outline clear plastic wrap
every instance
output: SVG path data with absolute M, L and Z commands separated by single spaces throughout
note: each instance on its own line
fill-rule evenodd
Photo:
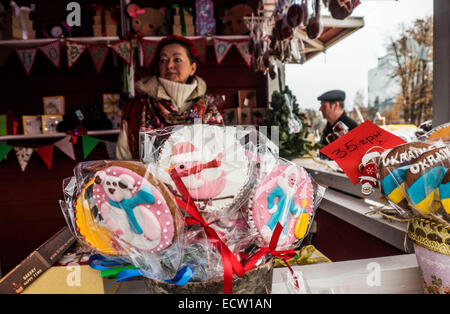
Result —
M 158 177 L 176 197 L 185 201 L 191 197 L 202 218 L 219 236 L 239 262 L 243 265 L 262 247 L 268 247 L 274 228 L 278 223 L 284 227 L 276 250 L 292 248 L 299 245 L 308 232 L 316 209 L 323 195 L 325 189 L 316 184 L 303 168 L 276 155 L 276 145 L 253 127 L 238 127 L 197 125 L 181 126 L 140 132 L 141 161 L 157 168 Z M 182 265 L 193 268 L 194 275 L 193 280 L 204 281 L 223 276 L 222 254 L 214 241 L 207 236 L 202 225 L 194 224 L 187 227 L 185 231 L 185 253 Z M 174 168 L 186 189 L 187 195 L 180 189 L 172 175 Z M 265 193 L 267 189 L 276 189 L 270 197 L 270 209 Z M 258 266 L 272 257 L 268 254 L 259 259 Z M 264 225 L 270 225 L 268 232 L 264 229 Z M 288 189 L 287 194 L 283 196 L 284 189 Z M 289 181 L 294 187 L 289 189 Z
M 400 145 L 382 152 L 378 157 L 373 160 L 378 166 L 378 177 L 380 190 L 392 207 L 396 209 L 402 217 L 409 218 L 416 216 L 422 216 L 441 223 L 450 223 L 450 147 L 448 142 L 438 141 L 417 141 Z
M 184 224 L 181 213 L 171 194 L 162 183 L 153 176 L 152 169 L 139 162 L 123 161 L 91 161 L 78 164 L 74 170 L 74 177 L 64 180 L 64 192 L 65 200 L 60 202 L 62 210 L 71 229 L 80 241 L 100 254 L 130 262 L 140 269 L 141 273 L 148 277 L 161 280 L 171 279 L 175 275 L 182 260 Z
M 251 269 L 267 262 L 274 256 L 284 258 L 295 253 L 294 249 L 308 234 L 317 207 L 323 196 L 325 189 L 317 184 L 302 167 L 279 157 L 276 145 L 253 127 L 231 127 L 196 124 L 141 132 L 140 139 L 142 161 L 91 161 L 78 164 L 75 168 L 73 177 L 65 179 L 63 183 L 64 197 L 60 204 L 70 228 L 81 242 L 103 255 L 133 264 L 144 277 L 162 281 L 171 280 L 180 271 L 188 267 L 192 272 L 191 281 L 207 281 L 230 277 L 230 264 L 233 273 L 240 276 Z
M 256 128 L 242 128 L 196 124 L 187 126 L 178 126 L 141 132 L 140 136 L 141 152 L 141 160 L 147 164 L 155 165 L 158 177 L 176 197 L 187 200 L 179 190 L 170 174 L 171 168 L 176 170 L 202 217 L 217 233 L 221 239 L 239 260 L 240 253 L 251 239 L 247 239 L 248 235 L 248 225 L 241 209 L 247 207 L 247 202 L 251 199 L 257 171 L 255 160 L 257 153 L 256 139 L 257 133 Z M 199 272 L 194 271 L 195 275 L 204 274 L 200 281 L 217 277 L 222 271 L 222 264 L 215 261 L 221 261 L 221 254 L 208 239 L 201 225 L 191 225 L 186 231 L 186 246 L 187 256 L 191 260 L 184 260 L 189 265 L 199 264 Z M 200 265 L 210 265 L 205 267 Z
M 265 154 L 261 154 L 258 181 L 255 189 L 255 193 L 248 210 L 248 219 L 250 227 L 257 235 L 258 243 L 265 246 L 269 245 L 274 234 L 275 228 L 279 223 L 282 228 L 276 248 L 280 250 L 292 249 L 299 246 L 308 233 L 314 218 L 314 214 L 323 197 L 325 190 L 323 186 L 317 184 L 311 176 L 304 168 L 299 165 L 272 154 L 271 152 L 266 152 Z

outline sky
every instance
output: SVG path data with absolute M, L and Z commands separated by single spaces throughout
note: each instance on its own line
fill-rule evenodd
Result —
M 301 109 L 318 109 L 320 105 L 317 97 L 325 91 L 333 89 L 343 89 L 346 93 L 345 109 L 349 111 L 353 109 L 354 98 L 358 90 L 362 90 L 364 97 L 364 102 L 367 103 L 367 83 L 368 71 L 377 66 L 378 58 L 384 56 L 386 52 L 385 47 L 389 37 L 398 33 L 398 26 L 402 23 L 408 24 L 413 21 L 433 14 L 433 0 L 361 0 L 361 4 L 353 11 L 352 16 L 364 18 L 365 26 L 358 30 L 330 48 L 324 53 L 319 54 L 304 64 L 292 64 L 286 66 L 286 83 L 293 92 Z M 329 15 L 328 11 L 324 10 L 323 15 Z

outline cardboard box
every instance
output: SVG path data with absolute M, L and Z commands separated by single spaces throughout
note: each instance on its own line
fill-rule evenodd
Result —
M 0 114 L 0 136 L 6 136 L 7 134 L 7 118 L 6 114 L 2 114 L 1 116 Z
M 110 36 L 117 36 L 117 25 L 115 24 L 109 24 L 105 25 L 105 32 L 106 32 L 105 36 L 109 37 Z M 93 28 L 93 36 L 96 37 L 101 37 L 103 36 L 102 32 L 102 28 L 101 25 L 94 25 Z
M 195 29 L 194 25 L 186 25 L 186 35 L 184 36 L 195 36 Z M 180 25 L 173 25 L 173 33 L 174 35 L 178 35 L 182 36 L 182 26 Z
M 94 252 L 88 247 L 87 247 L 76 241 L 54 265 L 38 278 L 21 293 L 24 294 L 112 294 L 116 292 L 120 286 L 120 282 L 115 282 L 115 279 L 104 278 L 100 277 L 100 271 L 94 269 L 89 266 L 89 260 Z
M 194 23 L 193 16 L 185 14 L 183 18 L 184 18 L 184 24 L 187 25 L 193 25 Z M 181 16 L 179 15 L 174 15 L 173 18 L 173 24 L 176 25 L 181 24 Z
M 22 292 L 29 286 L 39 277 L 45 273 L 70 247 L 76 240 L 67 226 L 66 226 L 32 253 L 0 280 L 0 294 L 17 294 Z
M 76 263 L 72 263 L 66 266 L 53 266 L 23 291 L 22 294 L 115 294 L 122 283 L 113 281 L 116 279 L 100 278 L 99 271 L 92 268 L 88 265 L 80 265 Z

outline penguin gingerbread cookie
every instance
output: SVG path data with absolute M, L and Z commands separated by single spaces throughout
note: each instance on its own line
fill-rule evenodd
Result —
M 306 170 L 293 164 L 283 164 L 277 166 L 265 176 L 262 179 L 257 186 L 252 204 L 249 213 L 249 225 L 254 228 L 265 245 L 269 245 L 273 234 L 278 223 L 282 229 L 278 242 L 277 249 L 285 249 L 290 247 L 294 243 L 305 236 L 312 219 L 314 200 L 312 181 Z
M 110 162 L 102 169 L 96 172 L 94 176 L 93 195 L 94 201 L 107 229 L 113 233 L 119 242 L 134 249 L 146 252 L 159 252 L 168 248 L 176 241 L 179 233 L 180 220 L 176 204 L 171 195 L 160 181 L 153 177 L 142 164 L 131 162 Z

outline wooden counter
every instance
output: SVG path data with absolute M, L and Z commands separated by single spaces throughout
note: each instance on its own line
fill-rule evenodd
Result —
M 307 283 L 311 293 L 316 294 L 327 294 L 331 293 L 338 294 L 366 294 L 364 293 L 382 294 L 386 293 L 393 294 L 400 294 L 423 293 L 420 271 L 416 259 L 415 254 L 409 254 L 386 257 L 330 263 L 324 263 L 300 266 L 293 266 L 294 272 L 301 272 Z M 289 272 L 288 268 L 283 267 L 274 269 L 272 288 L 272 294 L 285 294 L 289 293 L 286 283 L 286 276 Z M 143 280 L 122 282 L 117 294 L 144 294 L 148 293 L 147 288 Z
M 320 160 L 316 161 L 310 158 L 301 158 L 293 161 L 305 168 L 317 182 L 328 187 L 316 213 L 316 232 L 313 236 L 313 244 L 333 261 L 337 261 L 395 255 L 414 252 L 412 244 L 406 237 L 407 223 L 390 220 L 378 214 L 374 214 L 373 211 L 384 206 L 389 209 L 393 209 L 388 205 L 381 202 L 379 189 L 368 198 L 362 196 L 360 184 L 354 185 L 339 168 L 334 162 L 328 162 Z

